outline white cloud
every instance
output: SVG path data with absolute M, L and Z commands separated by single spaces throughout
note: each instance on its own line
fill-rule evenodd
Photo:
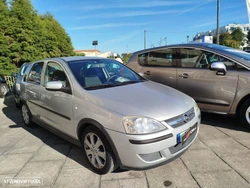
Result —
M 179 11 L 175 10 L 170 10 L 168 11 L 138 11 L 122 12 L 117 12 L 101 14 L 97 14 L 86 16 L 82 16 L 77 18 L 79 19 L 94 18 L 109 18 L 126 17 L 134 17 L 139 16 L 156 15 L 164 14 L 177 13 L 181 11 L 177 10 Z
M 195 6 L 189 9 L 183 11 L 179 14 L 177 15 L 180 15 L 184 14 L 188 12 L 190 12 L 200 7 L 213 1 L 215 0 L 206 0 L 206 1 Z
M 132 32 L 126 35 L 123 35 L 112 39 L 103 43 L 100 43 L 100 46 L 105 46 L 103 45 L 111 44 L 124 41 L 134 37 L 140 34 L 141 36 L 142 34 L 142 30 L 140 30 L 138 31 Z
M 109 23 L 97 25 L 82 26 L 76 27 L 67 28 L 67 30 L 88 30 L 103 29 L 117 27 L 132 26 L 141 26 L 150 24 L 153 22 L 144 22 L 140 23 Z
M 131 1 L 124 4 L 125 3 L 120 3 L 120 4 L 116 1 L 111 4 L 112 3 L 106 4 L 98 4 L 100 5 L 92 4 L 88 4 L 86 3 L 82 5 L 76 5 L 78 6 L 73 5 L 73 6 L 69 4 L 70 5 L 65 6 L 57 7 L 51 10 L 52 11 L 72 10 L 79 10 L 86 11 L 104 9 L 114 9 L 133 8 L 141 8 L 160 7 L 172 6 L 183 5 L 196 4 L 201 1 L 197 0 L 189 0 L 183 1 L 185 0 L 179 1 L 180 0 L 176 1 L 171 0 L 173 1 L 140 1 L 138 4 L 138 1 Z

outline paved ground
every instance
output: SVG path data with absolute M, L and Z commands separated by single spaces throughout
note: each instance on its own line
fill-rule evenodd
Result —
M 129 171 L 112 173 L 102 176 L 97 175 L 91 172 L 82 158 L 82 154 L 81 149 L 58 137 L 40 127 L 27 128 L 23 125 L 20 114 L 20 110 L 16 109 L 12 97 L 8 96 L 5 100 L 0 98 L 0 186 L 5 186 L 2 178 L 42 178 L 42 187 L 81 187 L 85 188 L 89 187 L 114 188 L 120 187 L 125 188 L 141 188 L 148 187 L 152 188 L 165 187 L 186 187 L 190 188 L 203 187 L 234 188 L 239 187 L 241 188 L 250 187 L 250 133 L 243 127 L 242 127 L 237 119 L 218 115 L 202 114 L 202 123 L 198 138 L 189 150 L 178 159 L 166 165 L 151 170 L 143 171 Z M 32 185 L 30 184 L 15 184 L 16 187 Z

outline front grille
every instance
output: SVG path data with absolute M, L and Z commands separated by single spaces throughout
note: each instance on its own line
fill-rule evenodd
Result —
M 185 124 L 186 123 L 192 120 L 195 116 L 194 107 L 191 108 L 191 109 L 186 112 L 182 114 L 167 120 L 165 120 L 166 123 L 172 127 L 175 128 Z

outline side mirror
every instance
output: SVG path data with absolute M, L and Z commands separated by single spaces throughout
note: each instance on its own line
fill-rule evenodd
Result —
M 63 86 L 61 81 L 50 81 L 52 82 L 48 82 L 45 87 L 47 90 L 52 91 L 60 91 L 62 89 L 62 85 Z
M 217 73 L 215 74 L 220 75 L 225 75 L 227 71 L 225 64 L 221 62 L 213 62 L 211 65 L 210 70 L 215 71 L 217 71 Z
M 47 89 L 45 90 L 54 91 L 60 91 L 65 93 L 72 94 L 71 88 L 69 87 L 63 87 L 63 83 L 60 81 L 51 81 L 47 83 L 45 87 Z

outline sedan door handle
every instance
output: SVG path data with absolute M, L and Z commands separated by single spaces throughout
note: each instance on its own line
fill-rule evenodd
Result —
M 183 75 L 179 75 L 179 77 L 184 78 L 188 78 L 190 76 L 186 73 L 181 74 Z
M 149 71 L 144 72 L 145 75 L 151 75 L 151 72 Z

